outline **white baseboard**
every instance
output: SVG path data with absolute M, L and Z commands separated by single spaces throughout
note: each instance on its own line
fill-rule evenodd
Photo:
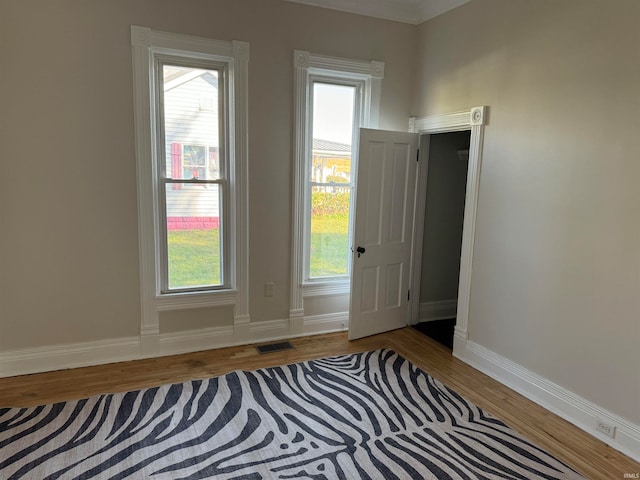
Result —
M 140 342 L 139 337 L 129 337 L 124 338 L 42 347 L 17 350 L 0 353 L 0 377 L 5 377 L 36 373 L 102 364 L 126 361 L 140 358 Z
M 291 328 L 289 319 L 264 321 L 241 325 L 208 328 L 195 330 L 86 342 L 0 352 L 0 377 L 6 377 L 133 360 L 179 354 L 253 343 L 281 340 L 304 335 L 312 335 L 346 330 L 348 323 L 348 312 L 337 313 L 304 317 L 302 334 Z
M 640 461 L 640 426 L 635 424 L 577 395 L 572 392 L 476 343 L 469 341 L 460 344 L 461 348 L 454 352 L 455 356 L 477 369 L 580 428 L 586 432 L 637 461 Z M 611 438 L 597 431 L 595 427 L 597 420 L 601 420 L 615 428 L 615 438 Z
M 325 314 L 305 317 L 303 330 L 306 335 L 326 333 L 348 330 L 349 320 L 349 312 L 341 312 L 339 313 Z
M 290 337 L 290 324 L 289 320 L 272 320 L 268 321 L 258 322 L 250 325 L 251 343 L 260 342 L 265 342 L 274 340 L 278 340 Z
M 163 356 L 179 354 L 205 350 L 213 348 L 220 348 L 233 345 L 235 343 L 233 326 L 227 327 L 216 327 L 194 330 L 161 334 L 158 335 L 159 345 L 157 352 L 153 352 L 151 356 Z
M 457 299 L 451 299 L 451 300 L 424 302 L 420 303 L 419 308 L 419 322 L 424 322 L 447 319 L 455 318 L 457 310 Z

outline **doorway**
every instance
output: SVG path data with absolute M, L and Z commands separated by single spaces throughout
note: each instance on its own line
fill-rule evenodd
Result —
M 473 253 L 484 130 L 488 106 L 478 106 L 466 111 L 423 117 L 410 117 L 409 130 L 415 136 L 416 144 L 419 137 L 423 146 L 422 152 L 412 158 L 417 160 L 417 170 L 414 183 L 410 181 L 411 176 L 395 175 L 388 176 L 397 180 L 402 177 L 416 187 L 413 201 L 404 196 L 394 196 L 394 205 L 404 197 L 404 214 L 409 213 L 408 206 L 413 205 L 413 218 L 402 215 L 393 215 L 394 224 L 400 222 L 412 228 L 410 247 L 407 243 L 407 237 L 403 235 L 402 248 L 408 247 L 410 252 L 410 286 L 405 297 L 401 282 L 392 281 L 384 288 L 378 288 L 377 301 L 369 295 L 370 305 L 382 304 L 395 305 L 407 303 L 407 322 L 403 325 L 415 325 L 419 320 L 420 295 L 414 292 L 420 292 L 424 225 L 427 188 L 428 154 L 431 136 L 442 133 L 459 132 L 470 132 L 461 246 L 460 253 L 453 350 L 453 356 L 464 358 L 467 348 L 469 313 L 469 307 Z M 349 320 L 350 338 L 357 338 L 353 334 L 354 324 L 364 321 L 363 316 L 354 309 L 354 305 L 364 305 L 362 295 L 351 285 Z M 358 204 L 365 202 L 371 209 L 371 216 L 384 215 L 384 207 L 388 202 L 381 205 L 379 201 L 369 202 L 360 194 L 356 204 L 356 217 L 360 217 Z M 380 285 L 378 273 L 372 267 L 369 277 L 373 286 Z M 388 278 L 401 279 L 399 273 L 404 268 L 396 265 L 386 265 L 397 273 Z M 398 160 L 406 156 L 407 149 L 399 148 L 393 156 Z M 376 327 L 377 332 L 393 329 L 398 326 L 381 324 Z M 376 149 L 381 148 L 386 142 L 373 142 L 369 147 Z M 356 227 L 354 242 L 358 247 L 361 240 Z M 372 335 L 376 331 L 362 331 L 360 336 Z M 353 249 L 353 253 L 364 254 L 366 250 Z M 359 165 L 358 176 L 362 173 L 363 165 Z M 401 166 L 405 161 L 393 161 Z M 395 292 L 389 296 L 381 295 L 388 292 Z M 393 132 L 380 132 L 392 136 Z M 399 135 L 407 135 L 399 131 L 395 133 Z M 382 234 L 379 227 L 375 231 Z
M 421 148 L 428 152 L 427 182 L 422 247 L 422 260 L 419 266 L 420 280 L 418 323 L 414 325 L 416 329 L 452 350 L 457 309 L 461 251 L 470 142 L 471 134 L 469 130 L 434 134 L 423 137 Z

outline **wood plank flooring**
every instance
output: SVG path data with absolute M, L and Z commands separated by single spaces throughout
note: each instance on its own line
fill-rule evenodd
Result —
M 216 376 L 240 369 L 248 370 L 297 362 L 327 356 L 385 348 L 391 348 L 465 397 L 498 417 L 515 429 L 587 477 L 596 480 L 625 478 L 625 474 L 640 474 L 640 464 L 622 454 L 525 398 L 453 357 L 449 350 L 412 328 L 403 329 L 349 342 L 345 333 L 339 333 L 298 338 L 290 341 L 296 349 L 259 355 L 253 346 L 243 346 L 165 357 L 0 379 L 0 406 L 30 406 L 82 398 L 97 394 L 133 390 L 163 384 Z

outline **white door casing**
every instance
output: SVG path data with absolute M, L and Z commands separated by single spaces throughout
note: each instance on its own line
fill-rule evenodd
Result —
M 410 306 L 409 297 L 416 183 L 418 135 L 414 133 L 361 129 L 358 167 L 350 309 L 349 339 L 355 339 L 406 326 L 409 320 Z
M 480 174 L 482 161 L 484 130 L 488 117 L 489 106 L 478 106 L 466 111 L 423 117 L 411 117 L 409 123 L 409 131 L 425 135 L 467 130 L 471 132 L 466 188 L 458 294 L 458 298 L 454 339 L 453 355 L 463 359 L 467 343 L 469 323 L 469 308 L 471 289 L 471 278 L 479 189 Z M 416 219 L 414 227 L 414 248 L 412 264 L 418 268 L 422 263 L 422 235 L 424 224 L 424 213 L 427 181 L 428 156 L 426 151 L 419 165 L 416 201 Z M 417 293 L 412 298 L 413 319 L 411 323 L 416 323 L 419 309 L 420 271 L 413 274 L 412 289 Z

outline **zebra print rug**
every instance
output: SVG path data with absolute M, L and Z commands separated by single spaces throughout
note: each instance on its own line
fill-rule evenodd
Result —
M 215 378 L 29 408 L 0 408 L 0 479 L 104 479 L 319 479 L 584 479 L 580 475 L 392 351 L 382 350 L 329 358 L 251 372 L 239 371 Z

